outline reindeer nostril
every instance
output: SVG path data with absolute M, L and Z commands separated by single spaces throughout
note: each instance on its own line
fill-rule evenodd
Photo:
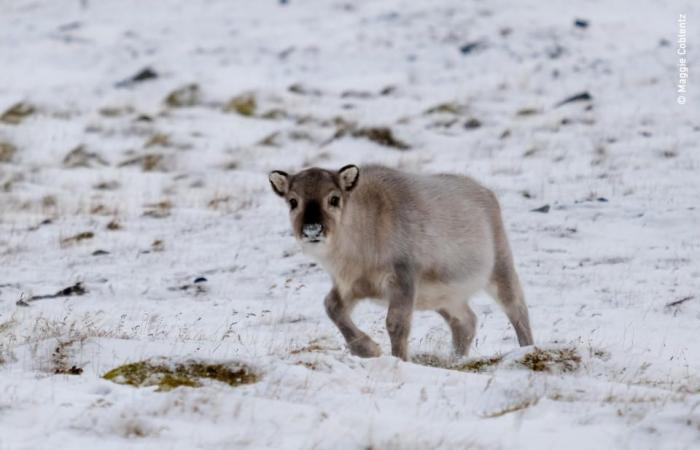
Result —
M 315 238 L 319 236 L 323 229 L 323 225 L 316 223 L 314 224 L 305 224 L 302 229 L 302 234 L 303 232 L 304 237 L 311 238 Z

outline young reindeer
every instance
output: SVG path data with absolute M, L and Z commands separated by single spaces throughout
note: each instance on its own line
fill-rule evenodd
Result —
M 469 177 L 448 174 L 416 175 L 376 165 L 364 166 L 346 165 L 338 171 L 310 168 L 293 175 L 280 171 L 272 171 L 268 176 L 273 190 L 288 202 L 293 231 L 304 252 L 316 260 L 330 273 L 334 285 L 324 300 L 326 312 L 344 337 L 352 354 L 363 357 L 375 357 L 381 354 L 380 347 L 351 320 L 351 312 L 358 301 L 367 297 L 388 302 L 386 322 L 393 355 L 405 360 L 413 310 L 436 310 L 451 327 L 454 351 L 459 356 L 467 354 L 475 333 L 477 317 L 468 304 L 469 298 L 483 288 L 500 303 L 514 328 L 521 346 L 533 344 L 527 309 L 502 221 L 498 201 L 492 192 Z

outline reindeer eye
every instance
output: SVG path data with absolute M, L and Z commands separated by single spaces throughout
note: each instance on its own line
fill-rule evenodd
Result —
M 298 201 L 295 199 L 293 198 L 289 200 L 290 209 L 293 210 L 298 206 Z
M 338 207 L 340 203 L 340 197 L 336 195 L 334 195 L 330 198 L 329 203 L 332 207 Z

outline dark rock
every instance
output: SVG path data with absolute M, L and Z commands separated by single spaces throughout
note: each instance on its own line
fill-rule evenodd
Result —
M 33 296 L 27 299 L 21 298 L 15 303 L 19 306 L 29 306 L 29 303 L 37 300 L 48 299 L 71 296 L 81 296 L 87 293 L 87 289 L 83 286 L 81 282 L 78 282 L 73 285 L 65 288 L 53 294 L 41 295 Z
M 204 277 L 197 277 L 194 281 L 195 285 L 197 283 L 201 283 L 209 281 Z
M 588 28 L 589 24 L 589 21 L 585 19 L 575 19 L 574 24 L 574 26 L 580 28 L 584 28 L 582 29 Z
M 530 210 L 532 211 L 530 212 L 547 213 L 548 213 L 550 209 L 550 205 L 548 204 L 547 204 L 535 209 Z
M 580 101 L 591 101 L 592 97 L 589 92 L 585 91 L 580 93 L 579 93 L 566 98 L 555 105 L 555 107 L 559 107 L 565 104 Z
M 459 49 L 461 53 L 466 55 L 474 52 L 478 50 L 482 50 L 487 45 L 482 41 L 476 41 L 474 42 L 468 43 L 461 46 Z
M 132 76 L 119 82 L 115 83 L 115 86 L 120 88 L 123 87 L 128 87 L 141 82 L 158 78 L 158 74 L 154 70 L 149 67 L 145 67 L 138 72 Z
M 318 89 L 314 88 L 311 88 L 300 83 L 294 83 L 288 87 L 288 91 L 300 95 L 321 96 L 322 92 Z
M 84 295 L 87 291 L 80 281 L 77 283 L 63 289 L 54 294 L 55 297 L 64 296 L 71 296 L 75 295 L 77 296 Z
M 481 127 L 482 123 L 477 119 L 475 118 L 471 118 L 465 122 L 464 127 L 467 129 L 475 129 Z
M 70 368 L 68 369 L 67 374 L 74 375 L 80 375 L 83 373 L 83 369 L 74 365 Z

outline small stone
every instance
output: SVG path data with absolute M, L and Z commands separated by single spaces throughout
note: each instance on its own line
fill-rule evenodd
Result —
M 469 54 L 482 49 L 485 47 L 485 43 L 482 41 L 477 41 L 469 43 L 468 43 L 461 46 L 459 50 L 463 54 Z
M 149 67 L 145 67 L 138 72 L 132 76 L 116 83 L 115 84 L 116 87 L 128 87 L 134 84 L 141 82 L 158 78 L 158 74 L 154 70 Z
M 580 101 L 588 101 L 592 100 L 592 97 L 589 92 L 585 91 L 580 93 L 579 93 L 566 98 L 555 105 L 555 107 L 558 107 L 568 103 Z
M 467 129 L 475 129 L 481 127 L 482 123 L 477 119 L 475 118 L 471 118 L 465 122 L 464 127 Z

